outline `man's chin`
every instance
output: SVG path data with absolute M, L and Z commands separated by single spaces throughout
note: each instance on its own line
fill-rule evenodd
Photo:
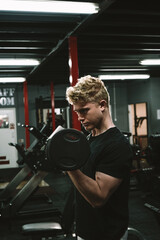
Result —
M 85 129 L 87 131 L 91 131 L 92 129 L 92 127 L 88 125 L 84 125 L 86 126 L 83 125 Z

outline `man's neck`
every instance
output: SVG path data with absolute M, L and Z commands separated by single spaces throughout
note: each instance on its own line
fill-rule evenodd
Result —
M 114 123 L 111 121 L 110 121 L 106 123 L 100 128 L 96 128 L 91 131 L 92 135 L 93 136 L 97 136 L 103 133 L 109 129 L 115 127 Z

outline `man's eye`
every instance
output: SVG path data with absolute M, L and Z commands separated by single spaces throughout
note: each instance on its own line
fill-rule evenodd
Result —
M 78 114 L 82 114 L 83 116 L 83 114 L 87 114 L 87 113 L 89 109 L 87 108 L 88 109 L 83 109 L 76 111 L 74 111 Z
M 86 114 L 88 111 L 88 109 L 83 109 L 82 111 L 81 109 L 81 114 Z

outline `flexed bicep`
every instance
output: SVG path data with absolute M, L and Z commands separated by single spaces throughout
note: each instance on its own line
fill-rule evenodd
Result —
M 102 202 L 102 205 L 106 202 L 113 193 L 118 187 L 121 184 L 122 180 L 123 179 L 116 178 L 107 174 L 100 172 L 96 172 L 95 178 L 100 190 Z

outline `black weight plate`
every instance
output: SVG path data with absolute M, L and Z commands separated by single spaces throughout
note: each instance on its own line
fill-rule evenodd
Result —
M 56 168 L 58 168 L 62 170 L 73 170 L 81 168 L 85 163 L 88 159 L 90 154 L 90 147 L 85 135 L 81 132 L 77 130 L 73 129 L 63 129 L 58 132 L 48 141 L 47 146 L 47 156 L 51 169 Z

